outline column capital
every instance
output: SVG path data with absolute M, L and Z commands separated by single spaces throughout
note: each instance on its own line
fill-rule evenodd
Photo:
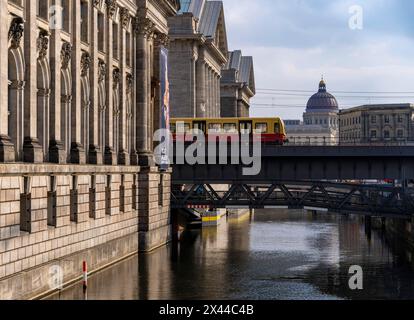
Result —
M 167 34 L 161 33 L 155 33 L 155 39 L 156 45 L 167 47 L 169 46 L 170 40 L 169 36 Z
M 151 18 L 138 16 L 133 19 L 134 32 L 147 38 L 151 38 L 154 34 L 155 30 L 155 23 L 150 19 Z
M 40 60 L 46 58 L 47 56 L 49 44 L 49 40 L 50 34 L 49 32 L 45 30 L 41 30 L 39 33 L 39 36 L 37 42 L 37 49 L 39 53 L 39 55 L 38 59 Z
M 121 24 L 124 29 L 128 29 L 129 25 L 130 25 L 131 17 L 129 10 L 127 8 L 121 7 L 120 10 L 120 18 Z
M 12 20 L 9 31 L 8 37 L 11 42 L 11 47 L 15 49 L 19 47 L 22 39 L 23 38 L 24 28 L 24 21 L 21 17 L 17 17 Z
M 98 68 L 98 81 L 101 82 L 102 82 L 106 80 L 107 72 L 107 67 L 105 61 L 99 59 Z
M 84 103 L 82 107 L 84 108 L 82 109 L 86 109 L 85 110 L 90 108 L 91 102 L 92 101 L 84 101 Z
M 71 59 L 72 51 L 72 47 L 71 43 L 67 42 L 65 42 L 62 44 L 61 55 L 61 68 L 63 69 L 67 69 L 69 66 Z
M 91 58 L 88 52 L 83 52 L 81 59 L 81 76 L 84 77 L 88 74 L 90 67 L 92 60 L 91 62 Z
M 120 70 L 119 68 L 115 68 L 113 71 L 112 78 L 113 76 L 113 88 L 115 89 L 119 86 L 120 82 L 120 76 L 121 78 Z
M 43 89 L 38 89 L 38 96 L 45 97 L 49 97 L 51 92 L 51 90 L 49 89 L 45 89 L 41 88 Z
M 13 80 L 9 85 L 11 89 L 19 90 L 23 90 L 25 86 L 25 81 L 17 80 Z
M 117 4 L 117 0 L 105 0 L 106 5 L 107 9 L 108 17 L 111 19 L 113 19 L 115 16 L 117 9 L 118 5 Z
M 61 95 L 61 102 L 64 103 L 71 103 L 72 101 L 72 95 Z

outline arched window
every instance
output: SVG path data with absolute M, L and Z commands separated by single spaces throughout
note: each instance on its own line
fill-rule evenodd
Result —
M 21 160 L 23 151 L 24 131 L 24 108 L 23 104 L 24 98 L 24 80 L 25 68 L 24 53 L 19 40 L 14 42 L 12 38 L 8 53 L 8 129 L 9 135 L 15 148 L 15 160 Z M 22 18 L 15 18 L 11 24 L 15 24 L 15 28 L 23 23 Z
M 61 137 L 64 149 L 68 158 L 67 157 L 67 161 L 70 162 L 71 133 L 71 112 L 72 90 L 72 81 L 70 72 L 68 68 L 66 68 L 61 70 Z

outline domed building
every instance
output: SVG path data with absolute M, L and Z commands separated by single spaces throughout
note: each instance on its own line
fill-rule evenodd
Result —
M 327 91 L 326 84 L 323 77 L 319 84 L 319 88 L 318 92 L 311 96 L 307 104 L 305 113 L 303 115 L 303 122 L 292 120 L 285 121 L 287 132 L 289 139 L 292 144 L 328 145 L 333 145 L 338 143 L 339 131 L 339 108 L 338 103 L 335 97 Z

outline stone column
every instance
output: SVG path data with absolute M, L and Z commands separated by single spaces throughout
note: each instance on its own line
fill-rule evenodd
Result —
M 216 86 L 217 90 L 217 103 L 216 116 L 218 119 L 221 115 L 221 85 L 220 87 L 221 78 L 219 74 L 217 74 Z
M 161 51 L 161 47 L 165 44 L 162 38 L 166 35 L 157 34 L 155 38 L 154 44 L 153 61 L 153 67 L 152 65 L 153 73 L 153 84 L 152 88 L 153 102 L 153 109 L 152 111 L 153 115 L 153 119 L 151 123 L 151 140 L 150 145 L 154 146 L 153 136 L 153 132 L 160 128 L 161 101 L 161 92 L 160 73 Z
M 8 38 L 10 23 L 9 25 L 8 8 L 8 1 L 1 1 L 0 6 L 0 18 L 2 22 L 0 25 L 0 92 L 2 93 L 0 96 L 0 162 L 13 162 L 15 159 L 15 151 L 9 135 L 8 95 Z
M 244 117 L 245 113 L 244 111 L 245 107 L 243 100 L 238 100 L 237 115 L 237 117 Z
M 190 90 L 191 90 L 190 94 L 191 100 L 190 107 L 191 105 L 191 113 L 193 117 L 196 117 L 197 113 L 197 99 L 198 95 L 197 88 L 197 62 L 196 64 L 197 56 L 196 58 L 194 51 L 191 58 L 191 86 Z
M 231 117 L 237 117 L 238 103 L 238 91 L 239 90 L 235 89 L 236 91 L 235 96 L 232 97 L 232 110 Z
M 50 117 L 50 100 L 51 92 L 50 88 L 38 88 L 37 91 L 37 137 L 40 144 L 42 148 L 44 157 L 44 161 L 48 160 L 49 153 L 50 131 L 50 124 L 51 126 L 49 115 Z M 46 63 L 50 63 L 47 60 Z
M 111 40 L 113 39 L 113 20 L 115 12 L 116 7 L 115 2 L 109 2 L 107 10 L 106 23 L 106 64 L 107 68 L 106 83 L 106 96 L 105 129 L 105 148 L 104 163 L 107 165 L 113 165 L 117 163 L 117 156 L 114 151 L 113 120 L 113 107 L 114 109 L 113 100 L 113 44 Z
M 150 74 L 149 65 L 150 67 L 149 46 L 148 39 L 153 32 L 155 24 L 148 18 L 144 17 L 138 17 L 136 23 L 136 28 L 137 50 L 136 54 L 137 58 L 136 68 L 137 102 L 137 110 L 138 114 L 137 121 L 137 149 L 139 156 L 139 165 L 145 167 L 150 167 L 154 165 L 154 156 L 148 144 L 148 120 L 150 116 L 150 91 L 149 91 L 151 84 L 149 80 Z
M 214 117 L 215 96 L 214 79 L 214 72 L 212 68 L 210 68 L 209 77 L 210 96 L 210 101 L 209 116 L 210 118 Z
M 135 89 L 137 84 L 137 79 L 136 75 L 131 75 L 130 83 L 131 87 L 130 89 L 131 93 L 131 113 L 132 119 L 130 125 L 131 125 L 130 132 L 131 137 L 130 138 L 130 165 L 138 165 L 138 159 L 137 144 L 136 146 L 137 140 L 137 130 L 136 132 L 137 124 L 137 118 L 138 114 L 137 105 L 137 94 Z M 132 27 L 131 39 L 132 43 L 131 47 L 132 53 L 132 70 L 136 70 L 137 62 L 137 43 L 136 38 L 133 33 L 134 31 Z
M 214 98 L 213 107 L 213 113 L 212 117 L 216 118 L 217 116 L 217 95 L 218 97 L 217 90 L 217 75 L 215 71 L 214 70 L 212 74 L 213 80 L 212 78 L 213 84 L 213 100 Z
M 209 116 L 210 118 L 214 117 L 215 98 L 214 93 L 215 93 L 214 84 L 214 72 L 212 68 L 211 67 L 209 74 L 209 78 L 210 96 L 210 105 Z
M 206 79 L 205 72 L 205 63 L 204 58 L 199 55 L 199 57 L 197 61 L 197 85 L 196 92 L 197 90 L 196 112 L 196 117 L 199 118 L 204 118 L 206 114 L 206 84 L 205 77 Z
M 99 126 L 99 96 L 98 94 L 99 82 L 98 43 L 98 9 L 95 1 L 90 5 L 91 15 L 90 39 L 91 67 L 90 71 L 91 93 L 91 104 L 89 110 L 89 146 L 84 146 L 89 148 L 88 157 L 88 163 L 93 164 L 102 164 L 102 153 L 99 144 L 99 134 L 98 130 Z
M 215 117 L 218 118 L 219 118 L 220 114 L 220 100 L 219 102 L 220 96 L 219 80 L 219 76 L 216 72 L 215 74 L 215 79 L 214 77 L 215 83 Z
M 62 53 L 61 29 L 57 28 L 51 30 L 50 47 L 50 58 L 51 80 L 50 116 L 50 133 L 49 156 L 49 161 L 53 163 L 62 164 L 66 162 L 67 158 L 64 146 L 62 140 L 61 129 L 62 121 L 62 117 L 66 117 L 68 115 L 61 113 L 63 103 L 61 95 L 61 73 L 62 63 L 61 59 Z M 61 2 L 66 0 L 54 0 L 53 4 L 57 6 L 61 6 Z
M 148 149 L 151 154 L 153 153 L 153 146 L 152 141 L 154 117 L 154 108 L 157 86 L 158 88 L 158 83 L 156 83 L 156 79 L 154 77 L 154 59 L 155 61 L 154 52 L 154 39 L 155 35 L 152 31 L 148 37 L 148 41 L 147 46 L 148 46 L 147 55 L 147 79 L 146 83 L 148 84 L 148 92 L 150 93 L 149 102 L 149 108 L 147 120 L 147 133 L 146 131 L 147 143 Z
M 72 1 L 72 12 L 77 13 L 72 15 L 72 46 L 73 44 L 71 69 L 72 81 L 72 97 L 71 120 L 71 144 L 70 157 L 71 163 L 80 164 L 84 164 L 86 161 L 85 150 L 81 143 L 81 118 L 82 114 L 81 95 L 81 37 L 80 8 L 80 1 Z
M 213 112 L 212 117 L 216 118 L 217 102 L 217 89 L 216 84 L 217 76 L 215 71 L 213 69 L 212 76 L 213 94 Z
M 126 91 L 127 87 L 126 80 L 126 29 L 129 25 L 129 11 L 125 8 L 121 8 L 120 12 L 120 55 L 120 115 L 119 146 L 118 163 L 122 165 L 129 165 L 130 161 L 129 155 L 129 151 L 127 149 L 127 109 L 127 101 L 126 97 L 127 93 Z
M 24 134 L 23 157 L 25 162 L 39 163 L 43 162 L 43 150 L 39 143 L 37 136 L 37 117 L 38 113 L 37 106 L 37 63 L 38 53 L 37 46 L 38 34 L 37 17 L 36 13 L 37 5 L 37 1 L 27 1 L 25 7 L 26 15 L 25 28 L 26 32 L 24 37 L 25 55 L 26 68 L 25 72 L 26 76 L 26 82 L 24 108 Z
M 206 93 L 207 97 L 206 110 L 205 114 L 208 119 L 211 115 L 211 92 L 210 75 L 211 71 L 209 66 L 207 66 L 206 69 Z

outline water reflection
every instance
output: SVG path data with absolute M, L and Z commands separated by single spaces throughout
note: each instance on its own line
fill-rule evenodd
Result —
M 400 242 L 385 234 L 381 229 L 374 230 L 368 237 L 363 222 L 360 218 L 329 215 L 314 216 L 301 211 L 256 212 L 251 222 L 248 218 L 241 221 L 229 221 L 216 228 L 187 232 L 180 246 L 169 246 L 158 250 L 150 254 L 132 258 L 91 278 L 89 282 L 88 299 L 355 299 L 414 299 L 414 271 L 407 259 L 407 249 Z M 364 271 L 364 291 L 351 291 L 348 287 L 349 276 L 348 271 L 351 265 L 360 265 Z M 52 299 L 84 299 L 81 284 L 52 297 Z

